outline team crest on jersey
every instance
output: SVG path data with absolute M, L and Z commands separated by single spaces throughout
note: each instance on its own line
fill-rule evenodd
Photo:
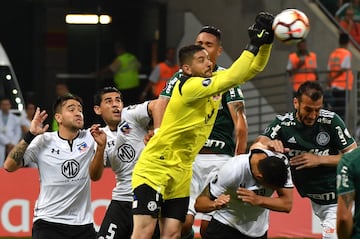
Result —
M 319 145 L 324 146 L 328 144 L 330 140 L 330 135 L 326 132 L 319 132 L 316 137 L 316 141 L 318 145 L 319 143 Z
M 204 79 L 202 82 L 202 85 L 206 87 L 210 85 L 211 83 L 211 79 L 210 78 L 206 78 L 208 79 Z
M 84 152 L 89 148 L 87 144 L 85 143 L 87 142 L 82 142 L 81 144 L 77 145 L 78 149 L 80 152 Z
M 131 129 L 130 125 L 126 122 L 124 123 L 123 124 L 119 126 L 121 132 L 126 135 L 130 133 Z

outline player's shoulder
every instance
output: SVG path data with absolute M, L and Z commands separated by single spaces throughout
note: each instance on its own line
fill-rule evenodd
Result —
M 90 128 L 86 129 L 81 129 L 80 128 L 79 133 L 77 138 L 83 138 L 91 136 L 90 129 Z
M 340 116 L 335 113 L 335 112 L 324 109 L 321 109 L 319 115 L 317 122 L 321 124 L 329 125 L 333 125 L 336 124 L 336 125 L 340 124 L 344 124 L 344 123 L 340 117 Z
M 295 112 L 288 112 L 284 114 L 277 114 L 275 118 L 275 120 L 277 120 L 283 122 L 290 121 L 294 121 L 296 117 L 295 116 Z
M 218 65 L 217 64 L 214 68 L 213 72 L 216 72 L 226 70 L 226 68 Z

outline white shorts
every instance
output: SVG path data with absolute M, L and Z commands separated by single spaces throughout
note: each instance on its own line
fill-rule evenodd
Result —
M 320 220 L 320 221 L 322 228 L 322 238 L 325 239 L 337 239 L 336 224 L 336 220 L 337 204 L 321 205 L 311 201 L 312 208 L 314 213 Z
M 193 166 L 193 173 L 191 181 L 190 192 L 190 197 L 188 213 L 192 215 L 197 215 L 194 207 L 196 199 L 202 192 L 209 182 L 210 178 L 210 172 L 215 172 L 232 156 L 221 154 L 198 154 L 195 159 Z M 212 218 L 205 216 L 204 221 L 207 218 Z

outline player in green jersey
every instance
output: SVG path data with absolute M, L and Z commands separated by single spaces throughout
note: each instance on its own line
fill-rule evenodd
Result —
M 343 153 L 348 152 L 356 147 L 356 142 L 349 132 L 341 118 L 336 113 L 322 109 L 323 103 L 323 91 L 319 83 L 312 81 L 307 81 L 300 86 L 293 101 L 295 111 L 287 113 L 283 115 L 278 115 L 275 120 L 270 123 L 263 133 L 257 140 L 263 143 L 271 139 L 277 139 L 281 141 L 283 146 L 290 149 L 287 155 L 290 160 L 293 180 L 298 191 L 302 197 L 308 197 L 311 201 L 314 214 L 319 217 L 323 230 L 322 234 L 324 238 L 336 238 L 336 209 L 337 205 L 336 188 L 336 167 Z
M 198 45 L 193 45 L 182 48 L 179 53 L 180 65 L 185 75 L 175 84 L 173 93 L 165 112 L 161 126 L 157 132 L 150 140 L 141 155 L 134 169 L 132 181 L 134 192 L 133 212 L 134 216 L 134 228 L 132 239 L 145 238 L 150 238 L 153 233 L 156 223 L 159 217 L 161 238 L 179 238 L 181 233 L 181 226 L 185 219 L 189 201 L 190 183 L 194 158 L 203 146 L 212 129 L 221 100 L 221 94 L 229 89 L 249 80 L 265 68 L 270 55 L 273 38 L 273 31 L 271 27 L 273 16 L 267 13 L 259 13 L 256 18 L 256 23 L 249 28 L 250 43 L 229 69 L 212 74 L 212 64 L 207 53 L 204 48 Z
M 360 201 L 357 195 L 360 191 L 360 183 L 359 179 L 360 171 L 360 148 L 358 148 L 344 155 L 343 155 L 337 167 L 337 190 L 338 196 L 337 219 L 337 230 L 338 238 L 341 239 L 360 238 Z M 355 205 L 355 213 L 353 213 L 354 207 Z

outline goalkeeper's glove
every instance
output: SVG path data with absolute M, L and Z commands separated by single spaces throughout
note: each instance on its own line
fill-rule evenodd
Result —
M 254 24 L 248 28 L 248 32 L 250 40 L 250 44 L 247 45 L 245 49 L 251 51 L 255 56 L 258 52 L 260 47 L 261 46 L 265 44 L 269 44 L 270 38 L 272 37 L 270 33 L 264 28 L 260 29 L 256 27 L 256 24 Z
M 274 16 L 271 14 L 267 12 L 259 12 L 256 17 L 255 20 L 255 28 L 260 29 L 266 29 L 266 30 L 269 34 L 268 41 L 265 43 L 270 44 L 273 42 L 274 37 L 274 33 L 272 27 L 273 22 L 274 20 Z

